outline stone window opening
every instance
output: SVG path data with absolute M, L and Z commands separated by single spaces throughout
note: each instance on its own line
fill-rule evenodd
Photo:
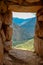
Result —
M 19 16 L 20 15 L 20 12 L 14 12 L 12 13 L 12 27 L 13 27 L 13 36 L 12 36 L 12 42 L 13 42 L 12 46 L 14 49 L 28 50 L 28 51 L 35 51 L 35 49 L 34 49 L 34 35 L 35 35 L 35 26 L 36 26 L 36 21 L 37 19 L 36 19 L 36 13 L 32 13 L 32 12 L 30 12 L 31 13 L 31 15 L 29 14 L 29 12 L 25 15 L 25 17 L 23 17 L 23 15 L 25 12 L 24 12 L 23 13 L 21 12 L 21 17 Z M 27 28 L 27 31 L 26 31 L 26 28 Z M 27 15 L 28 13 L 29 15 Z M 29 15 L 31 16 L 29 17 Z M 27 18 L 26 16 L 28 16 Z M 27 21 L 26 23 L 25 21 Z M 22 24 L 21 21 L 22 21 Z M 23 37 L 24 34 L 24 37 Z M 27 28 L 27 27 L 29 27 Z M 28 28 L 30 28 L 28 29 Z M 25 39 L 25 38 L 27 38 Z M 16 14 L 15 13 L 16 13 Z M 16 17 L 17 16 L 17 17 Z M 22 17 L 22 18 L 21 18 Z M 26 18 L 25 17 L 26 17 Z M 23 19 L 24 18 L 24 19 Z M 24 22 L 23 22 L 24 21 Z M 30 25 L 30 26 L 29 26 Z M 24 26 L 24 27 L 23 26 Z M 14 28 L 15 27 L 15 28 Z M 30 43 L 30 44 L 29 44 Z

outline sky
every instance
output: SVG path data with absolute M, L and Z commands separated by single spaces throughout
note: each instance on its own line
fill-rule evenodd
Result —
M 12 16 L 18 18 L 24 19 L 36 17 L 36 13 L 32 13 L 28 12 L 30 13 L 26 12 L 12 12 Z

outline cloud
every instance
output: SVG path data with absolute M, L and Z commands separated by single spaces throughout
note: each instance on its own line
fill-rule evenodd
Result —
M 24 19 L 36 17 L 36 13 L 32 13 L 24 12 L 12 12 L 12 16 L 15 17 L 21 18 Z

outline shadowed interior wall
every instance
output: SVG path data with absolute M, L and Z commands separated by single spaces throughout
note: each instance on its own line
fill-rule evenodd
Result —
M 35 32 L 35 43 L 34 41 L 35 45 L 36 53 L 38 53 L 38 55 L 43 57 L 43 6 L 42 8 L 38 10 L 37 15 L 37 20 Z
M 12 46 L 12 36 L 13 30 L 11 26 L 12 24 L 12 12 L 8 10 L 8 11 L 5 12 L 7 13 L 0 13 L 0 65 L 2 65 L 3 57 L 7 52 L 8 55 L 9 51 L 10 49 L 11 51 Z M 5 59 L 4 58 L 4 60 L 5 60 Z

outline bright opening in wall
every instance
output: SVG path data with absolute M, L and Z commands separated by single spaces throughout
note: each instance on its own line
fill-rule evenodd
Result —
M 13 25 L 13 39 L 12 37 L 13 43 L 13 48 L 25 50 L 33 51 L 34 49 L 34 35 L 35 31 L 36 19 L 36 13 L 31 13 L 27 12 L 29 13 L 25 12 L 12 12 L 13 16 L 12 20 L 13 22 L 12 27 Z

